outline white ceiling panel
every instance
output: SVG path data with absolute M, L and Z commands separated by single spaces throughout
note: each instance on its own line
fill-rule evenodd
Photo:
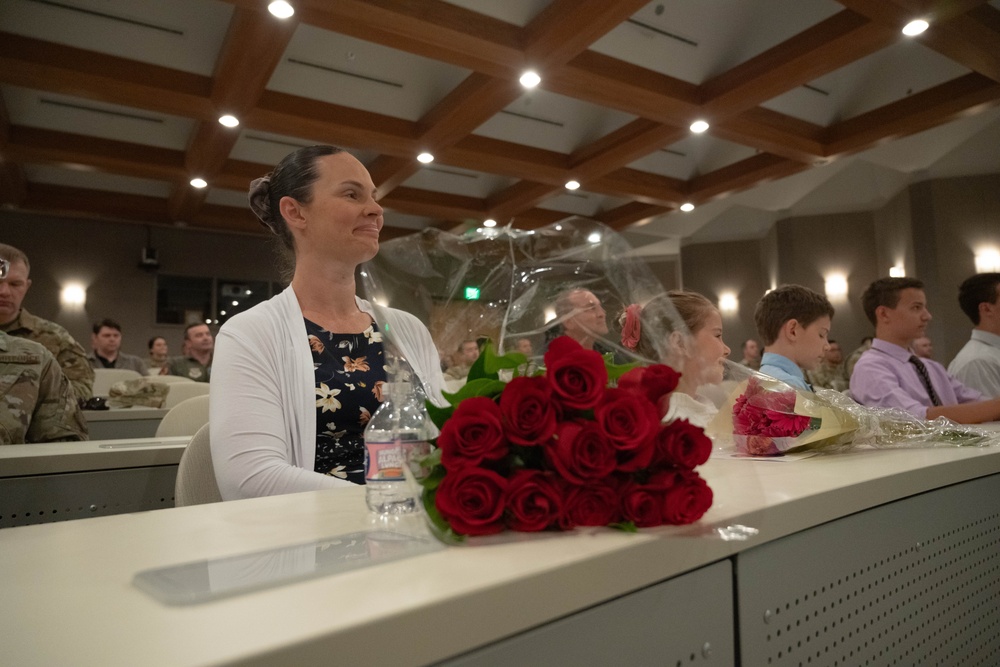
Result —
M 12 86 L 0 86 L 0 94 L 7 109 L 11 124 L 64 132 L 184 151 L 196 121 L 139 109 Z
M 633 16 L 632 20 L 617 27 L 592 45 L 593 50 L 690 83 L 699 84 L 761 53 L 843 9 L 840 5 L 830 0 L 807 2 L 791 0 L 681 0 L 670 2 L 651 2 Z
M 138 2 L 130 0 L 0 0 L 0 25 L 6 31 L 17 34 L 211 77 L 233 13 L 233 6 L 223 2 L 205 2 L 201 0 L 173 0 L 153 2 Z
M 632 115 L 587 103 L 540 89 L 536 89 L 524 93 L 521 97 L 475 130 L 475 134 L 567 154 L 625 125 L 636 118 Z
M 471 73 L 467 70 L 348 36 L 330 32 L 306 25 L 300 25 L 267 86 L 271 90 L 413 121 L 419 119 Z
M 485 198 L 497 193 L 515 183 L 517 180 L 497 175 L 472 171 L 447 165 L 441 165 L 432 163 L 421 167 L 416 173 L 404 182 L 405 186 L 433 191 L 472 197 Z

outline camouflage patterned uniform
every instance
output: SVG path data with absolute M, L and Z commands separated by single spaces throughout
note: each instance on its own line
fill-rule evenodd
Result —
M 843 391 L 849 387 L 849 381 L 843 364 L 831 365 L 824 361 L 814 370 L 807 373 L 810 384 L 815 388 L 821 388 L 832 389 L 838 391 Z
M 179 356 L 170 358 L 166 366 L 166 373 L 160 372 L 163 374 L 185 377 L 189 378 L 198 382 L 209 382 L 211 371 L 211 361 L 207 366 L 202 364 L 194 358 Z
M 87 440 L 87 426 L 69 382 L 60 370 L 55 358 L 41 344 L 9 336 L 0 331 L 0 444 L 16 444 L 61 441 Z
M 51 352 L 58 362 L 63 373 L 70 382 L 78 398 L 86 399 L 92 397 L 92 390 L 95 376 L 84 349 L 72 337 L 67 330 L 55 323 L 30 314 L 27 310 L 22 308 L 17 319 L 3 327 L 3 331 L 10 335 L 38 342 Z

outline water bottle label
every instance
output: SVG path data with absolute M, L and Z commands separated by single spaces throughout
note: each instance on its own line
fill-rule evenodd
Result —
M 412 457 L 411 453 L 419 455 L 425 455 L 429 453 L 430 449 L 429 443 L 422 441 L 411 441 L 403 442 L 398 441 L 394 442 L 365 442 L 365 481 L 404 481 L 403 466 L 407 464 L 407 459 Z

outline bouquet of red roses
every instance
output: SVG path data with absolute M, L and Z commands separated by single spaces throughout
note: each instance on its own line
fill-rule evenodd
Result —
M 775 456 L 790 452 L 850 445 L 859 425 L 848 413 L 836 413 L 819 401 L 778 381 L 761 376 L 751 376 L 748 380 L 745 389 L 732 406 L 733 436 L 738 453 L 753 456 Z
M 717 440 L 727 429 L 731 432 L 737 453 L 748 456 L 778 456 L 789 453 L 838 451 L 864 445 L 880 448 L 978 446 L 995 446 L 1000 439 L 996 434 L 971 426 L 957 424 L 946 419 L 922 420 L 902 410 L 861 406 L 840 392 L 822 389 L 814 393 L 794 388 L 773 378 L 755 373 L 746 380 L 732 406 L 730 426 L 726 411 L 720 411 L 716 421 L 710 427 Z
M 679 375 L 666 365 L 617 366 L 565 336 L 553 340 L 544 356 L 545 369 L 534 375 L 521 374 L 528 368 L 524 355 L 513 353 L 498 357 L 488 346 L 469 372 L 469 380 L 456 394 L 445 394 L 453 406 L 443 409 L 428 403 L 429 414 L 440 430 L 436 450 L 426 462 L 433 470 L 423 481 L 423 504 L 434 526 L 447 535 L 486 535 L 509 529 L 519 531 L 569 530 L 577 526 L 613 526 L 625 529 L 671 524 L 686 524 L 698 520 L 712 504 L 712 490 L 694 469 L 708 459 L 713 446 L 703 430 L 681 419 L 662 425 L 660 407 L 677 385 Z M 507 384 L 499 379 L 500 370 L 514 375 Z

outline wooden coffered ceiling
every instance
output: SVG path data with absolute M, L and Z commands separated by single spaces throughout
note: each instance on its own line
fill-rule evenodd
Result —
M 528 229 L 581 213 L 618 229 L 665 219 L 685 201 L 700 205 L 985 111 L 1000 103 L 1000 10 L 997 2 L 966 0 L 727 0 L 648 2 L 644 0 L 292 0 L 295 17 L 281 21 L 267 13 L 265 0 L 3 0 L 0 11 L 0 203 L 16 209 L 250 232 L 261 230 L 242 202 L 248 183 L 297 145 L 332 143 L 353 149 L 368 166 L 383 198 L 388 236 L 430 225 L 448 228 L 492 218 Z M 914 40 L 901 35 L 901 26 L 916 16 L 928 19 L 932 28 Z M 526 92 L 517 81 L 527 67 L 543 77 L 538 89 Z M 693 136 L 687 126 L 698 118 L 712 124 L 707 134 Z M 216 120 L 225 112 L 240 118 L 239 128 L 227 129 Z M 414 159 L 423 150 L 436 156 L 427 167 Z M 201 191 L 188 185 L 194 175 L 209 181 Z M 583 185 L 575 194 L 563 187 L 572 178 Z

